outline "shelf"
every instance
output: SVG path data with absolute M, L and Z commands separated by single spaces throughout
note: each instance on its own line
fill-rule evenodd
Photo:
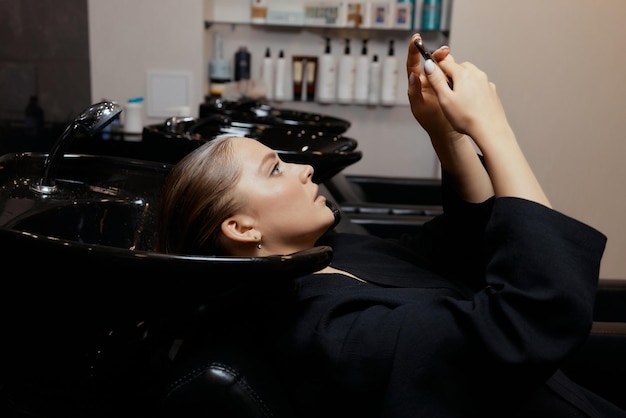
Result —
M 215 24 L 245 25 L 270 31 L 291 32 L 301 32 L 305 31 L 325 36 L 336 37 L 340 38 L 347 37 L 351 37 L 356 39 L 373 38 L 380 36 L 402 37 L 413 33 L 420 32 L 426 40 L 430 39 L 449 38 L 449 30 L 418 30 L 399 28 L 381 28 L 349 27 L 318 26 L 310 25 L 299 26 L 276 24 L 262 24 L 256 23 L 234 22 L 205 21 L 204 25 L 205 29 L 209 29 Z

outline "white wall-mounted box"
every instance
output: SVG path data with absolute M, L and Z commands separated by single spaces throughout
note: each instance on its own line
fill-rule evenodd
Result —
M 191 107 L 192 89 L 192 75 L 190 71 L 149 70 L 147 73 L 147 116 L 157 118 L 175 116 L 181 116 L 180 113 L 188 113 Z

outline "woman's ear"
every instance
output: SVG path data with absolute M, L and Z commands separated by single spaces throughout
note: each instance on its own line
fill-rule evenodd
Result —
M 261 235 L 254 227 L 254 223 L 251 217 L 244 215 L 235 215 L 224 220 L 221 225 L 221 229 L 226 238 L 235 241 L 244 243 L 257 242 L 260 240 Z

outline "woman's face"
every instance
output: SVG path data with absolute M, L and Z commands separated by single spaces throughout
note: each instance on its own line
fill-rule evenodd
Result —
M 334 222 L 334 215 L 326 205 L 326 197 L 319 195 L 319 186 L 312 182 L 313 169 L 310 165 L 286 163 L 279 158 L 277 153 L 257 140 L 246 138 L 233 138 L 234 152 L 242 167 L 241 176 L 236 189 L 244 197 L 246 204 L 245 213 L 254 219 L 255 227 L 261 234 L 263 248 L 272 253 L 288 253 L 311 247 Z

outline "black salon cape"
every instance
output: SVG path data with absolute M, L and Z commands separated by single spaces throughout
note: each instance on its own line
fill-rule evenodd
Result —
M 363 283 L 339 274 L 313 274 L 297 279 L 294 304 L 282 308 L 276 323 L 282 322 L 283 332 L 273 337 L 274 352 L 282 368 L 282 376 L 300 417 L 528 417 L 625 416 L 612 405 L 571 382 L 558 370 L 559 364 L 583 342 L 591 329 L 594 298 L 606 237 L 595 229 L 540 204 L 517 198 L 497 198 L 481 204 L 466 204 L 449 193 L 444 203 L 445 214 L 426 225 L 421 238 L 406 245 L 370 236 L 329 233 L 320 243 L 334 248 L 333 266 L 352 273 L 368 282 Z

